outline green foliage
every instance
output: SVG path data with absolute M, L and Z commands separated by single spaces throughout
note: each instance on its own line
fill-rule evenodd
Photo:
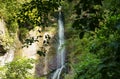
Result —
M 25 38 L 27 33 L 29 32 L 26 32 L 32 29 L 37 26 L 42 26 L 44 28 L 48 26 L 49 25 L 50 27 L 49 22 L 49 20 L 50 14 L 54 13 L 55 9 L 57 9 L 59 5 L 58 1 L 56 0 L 29 0 L 31 1 L 27 1 L 21 5 L 21 8 L 19 13 L 17 13 L 16 19 L 20 29 L 20 36 L 19 36 L 21 41 L 23 42 L 23 38 Z M 24 42 L 28 42 L 28 40 L 26 39 L 27 41 Z
M 115 28 L 119 26 L 119 19 L 120 19 L 119 15 L 112 15 L 114 16 L 109 16 L 109 18 L 107 20 L 106 25 L 105 23 L 102 29 L 97 32 L 96 37 L 94 40 L 98 41 L 96 42 L 93 41 L 92 44 L 94 44 L 93 48 L 95 49 L 90 49 L 91 53 L 96 53 L 101 60 L 102 63 L 98 65 L 98 69 L 100 66 L 99 72 L 103 73 L 102 74 L 102 77 L 106 79 L 119 79 L 119 75 L 117 74 L 120 74 L 120 72 L 118 71 L 120 68 L 119 66 L 120 64 L 119 62 L 120 56 L 119 52 L 118 52 L 120 48 L 119 44 L 120 44 L 119 40 L 120 38 L 119 33 L 120 35 L 120 33 L 119 29 Z
M 17 12 L 18 14 L 21 7 L 21 4 L 16 0 L 3 0 L 5 1 L 0 0 L 1 5 L 0 6 L 0 16 L 3 20 L 4 18 L 5 23 L 6 21 L 7 27 L 8 28 L 10 32 L 16 32 L 17 30 L 18 25 L 16 20 Z
M 72 45 L 70 46 L 71 48 L 71 52 L 70 57 L 71 57 L 70 61 L 72 61 L 71 63 L 75 70 L 75 72 L 74 79 L 119 79 L 120 75 L 119 77 L 120 71 L 119 73 L 120 65 L 120 61 L 119 63 L 120 57 L 120 52 L 119 54 L 120 48 L 120 28 L 120 18 L 119 9 L 120 7 L 118 6 L 120 2 L 120 1 L 116 0 L 99 0 L 98 2 L 94 0 L 90 1 L 91 0 L 80 0 L 80 2 L 76 5 L 75 9 L 77 14 L 76 19 L 73 25 L 73 28 L 75 28 L 76 32 L 72 31 L 74 32 L 71 31 L 74 37 L 73 36 L 72 41 L 70 38 L 70 41 Z M 114 3 L 115 1 L 116 5 L 114 5 Z M 78 37 L 77 35 L 79 35 L 79 37 L 78 39 Z M 74 41 L 73 39 L 74 38 Z
M 77 13 L 76 20 L 74 22 L 72 27 L 79 31 L 79 37 L 82 38 L 85 32 L 88 31 L 95 31 L 95 28 L 99 28 L 101 26 L 99 24 L 103 19 L 102 15 L 103 11 L 101 7 L 102 1 L 102 0 L 97 1 L 93 0 L 92 1 L 88 0 L 80 0 L 76 6 L 75 7 L 76 15 Z
M 38 54 L 41 56 L 45 56 L 45 54 L 46 52 L 41 51 L 37 51 L 37 55 Z
M 75 78 L 73 79 L 100 79 L 100 75 L 102 74 L 98 73 L 97 69 L 97 65 L 100 63 L 100 60 L 96 58 L 96 55 L 88 53 L 85 54 L 81 55 L 79 59 L 76 61 L 79 61 L 79 64 L 74 65 L 74 68 L 76 72 Z
M 1 72 L 3 72 L 2 75 L 2 79 L 30 79 L 30 76 L 32 79 L 32 74 L 28 71 L 33 68 L 32 65 L 33 61 L 34 63 L 33 59 L 18 59 L 20 60 L 15 60 L 10 63 L 8 63 L 4 66 L 6 67 L 2 67 L 4 68 L 0 70 L 5 70 Z
M 23 28 L 31 29 L 35 27 L 36 26 L 41 26 L 42 24 L 43 27 L 48 26 L 48 14 L 53 13 L 51 12 L 55 12 L 54 11 L 58 6 L 58 2 L 53 0 L 48 0 L 50 1 L 44 0 L 32 0 L 29 2 L 27 2 L 22 5 L 22 7 L 21 11 L 18 15 L 17 18 L 18 16 L 18 22 L 20 27 L 25 27 Z
M 34 37 L 29 38 L 31 39 L 25 39 L 25 41 L 23 47 L 30 47 L 28 46 L 33 44 L 32 43 L 36 42 L 40 42 L 38 40 L 34 39 Z
M 40 26 L 45 27 L 49 25 L 49 18 L 48 20 L 49 14 L 50 14 L 54 12 L 56 8 L 57 9 L 59 5 L 59 2 L 56 0 L 24 0 L 26 1 L 22 0 L 3 0 L 5 1 L 0 1 L 1 5 L 0 6 L 0 18 L 4 19 L 5 23 L 6 21 L 7 27 L 10 33 L 13 32 L 11 33 L 15 33 L 19 30 L 18 27 L 20 28 L 19 34 L 21 35 L 19 36 L 21 41 L 24 41 L 21 39 L 24 39 L 26 35 L 25 33 L 29 33 L 27 31 L 32 29 L 36 26 Z

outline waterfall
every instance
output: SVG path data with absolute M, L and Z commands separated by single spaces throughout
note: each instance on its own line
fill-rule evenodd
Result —
M 60 74 L 61 76 L 62 71 L 65 67 L 64 63 L 65 65 L 65 52 L 64 39 L 64 26 L 62 14 L 61 9 L 61 5 L 59 8 L 59 16 L 58 14 L 59 18 L 58 16 L 58 22 L 59 30 L 58 30 L 59 44 L 57 50 L 57 69 L 54 73 L 52 77 L 52 79 L 60 79 Z

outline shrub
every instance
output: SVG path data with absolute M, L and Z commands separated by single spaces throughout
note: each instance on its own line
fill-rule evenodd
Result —
M 1 71 L 2 77 L 2 79 L 28 79 L 32 78 L 32 74 L 28 71 L 33 68 L 32 65 L 33 61 L 34 63 L 33 59 L 18 59 L 20 60 L 15 60 L 11 62 L 6 64 L 1 70 L 3 71 Z

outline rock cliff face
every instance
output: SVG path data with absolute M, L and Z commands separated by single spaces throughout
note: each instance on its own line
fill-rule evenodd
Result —
M 5 25 L 5 22 L 2 20 L 0 20 L 0 65 L 4 65 L 5 63 L 10 62 L 14 59 L 22 58 L 23 57 L 28 58 L 32 58 L 38 61 L 32 65 L 34 66 L 33 70 L 30 71 L 35 74 L 35 75 L 39 77 L 42 76 L 49 74 L 51 72 L 56 69 L 56 61 L 55 63 L 56 58 L 56 54 L 57 40 L 57 31 L 56 27 L 48 27 L 43 30 L 39 27 L 35 27 L 32 31 L 31 29 L 27 35 L 26 39 L 32 39 L 36 40 L 36 41 L 27 46 L 23 47 L 26 44 L 23 44 L 20 42 L 18 37 L 19 37 L 17 33 L 15 33 L 9 34 L 8 30 Z M 42 51 L 44 53 L 41 57 L 38 53 L 38 51 Z
M 10 37 L 7 29 L 5 25 L 5 23 L 1 18 L 0 20 L 0 65 L 4 65 L 5 63 L 10 62 L 13 60 L 14 56 L 14 48 L 12 42 L 13 44 L 13 39 Z
M 28 39 L 31 38 L 35 40 L 36 40 L 36 41 L 32 43 L 32 44 L 27 47 L 22 48 L 22 57 L 32 58 L 36 60 L 38 61 L 33 65 L 34 67 L 32 71 L 37 77 L 44 76 L 48 74 L 54 70 L 56 69 L 56 53 L 57 41 L 57 37 L 56 33 L 57 35 L 56 27 L 48 27 L 43 30 L 39 27 L 37 27 L 35 28 L 28 33 L 27 37 Z M 42 55 L 41 55 L 37 52 L 39 51 L 43 53 Z
M 50 27 L 46 28 L 46 30 L 42 32 L 42 36 L 41 41 L 43 42 L 39 43 L 39 45 L 40 49 L 38 49 L 42 51 L 43 50 L 45 54 L 45 56 L 39 56 L 38 58 L 38 62 L 36 64 L 35 70 L 36 76 L 39 76 L 37 77 L 42 76 L 43 76 L 48 74 L 55 69 L 56 69 L 56 61 L 55 63 L 56 57 L 56 52 L 57 42 L 57 38 L 56 34 L 57 32 L 55 27 Z M 48 38 L 47 36 L 48 34 Z
M 3 56 L 4 55 L 6 51 L 3 45 L 2 46 L 3 39 L 5 35 L 5 24 L 3 20 L 0 20 L 0 56 Z

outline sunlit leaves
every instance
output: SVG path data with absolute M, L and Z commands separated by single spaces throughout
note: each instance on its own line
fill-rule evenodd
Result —
M 10 63 L 7 63 L 3 69 L 3 73 L 0 74 L 3 74 L 0 78 L 2 77 L 2 79 L 22 79 L 20 78 L 25 79 L 29 79 L 30 75 L 32 78 L 31 72 L 30 74 L 29 69 L 32 69 L 33 68 L 32 63 L 35 61 L 32 59 L 18 59 L 20 60 L 15 60 Z
M 11 32 L 16 32 L 17 27 L 18 27 L 16 19 L 17 15 L 18 14 L 21 7 L 21 3 L 20 3 L 16 0 L 15 1 L 11 0 L 5 0 L 3 1 L 4 0 L 0 1 L 1 5 L 0 6 L 0 17 L 2 17 L 2 20 L 3 18 L 6 23 L 7 27 L 10 33 Z
M 26 24 L 33 26 L 31 27 L 37 26 L 41 26 L 39 25 L 46 26 L 47 26 L 48 22 L 48 14 L 49 14 L 55 10 L 55 8 L 59 7 L 58 6 L 58 3 L 56 2 L 51 1 L 47 0 L 31 0 L 31 1 L 24 4 L 23 3 L 22 9 L 18 17 L 20 19 L 18 19 L 20 27 L 25 27 L 24 24 L 25 24 L 28 23 Z M 22 21 L 24 22 L 21 22 L 21 20 L 22 18 L 23 20 Z

